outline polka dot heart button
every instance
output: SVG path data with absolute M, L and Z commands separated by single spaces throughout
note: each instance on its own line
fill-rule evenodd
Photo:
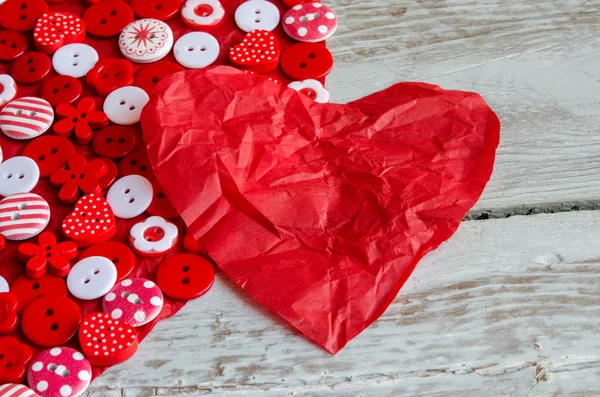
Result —
M 108 117 L 114 124 L 123 125 L 132 125 L 139 122 L 142 110 L 149 100 L 149 96 L 145 91 L 138 87 L 132 86 L 128 86 L 117 89 L 107 96 L 103 106 L 104 111 Z
M 214 270 L 212 265 L 204 258 L 200 256 L 191 254 L 180 254 L 172 257 L 161 263 L 157 271 L 156 278 L 156 282 L 164 294 L 173 299 L 186 301 L 200 296 L 204 294 L 210 289 L 214 282 Z
M 55 171 L 65 167 L 69 159 L 75 151 L 73 144 L 66 138 L 50 135 L 46 135 L 37 138 L 30 142 L 23 150 L 22 155 L 30 158 L 35 161 L 39 168 L 41 178 L 47 178 Z
M 118 320 L 134 327 L 138 327 L 147 324 L 156 318 L 162 310 L 163 304 L 163 296 L 159 287 L 152 281 L 140 278 L 122 280 L 103 298 L 103 311 L 111 316 L 112 319 Z
M 80 395 L 86 390 L 90 383 L 92 375 L 90 362 L 86 359 L 82 353 L 74 349 L 66 347 L 54 347 L 42 352 L 33 359 L 32 364 L 28 372 L 28 382 L 31 388 L 42 397 L 75 397 Z
M 18 241 L 28 239 L 37 235 L 42 232 L 49 222 L 50 218 L 50 208 L 47 202 L 41 196 L 31 193 L 22 193 L 6 197 L 0 201 L 0 234 L 4 236 L 7 240 Z
M 98 54 L 94 48 L 86 44 L 78 43 L 64 45 L 56 51 L 52 59 L 52 65 L 55 71 L 61 75 L 67 75 L 76 78 L 84 77 L 89 71 L 93 69 L 99 58 Z
M 65 283 L 62 278 L 48 274 L 44 274 L 41 278 L 36 279 L 32 279 L 24 275 L 19 277 L 11 286 L 11 293 L 15 295 L 19 302 L 19 307 L 18 309 L 20 314 L 27 308 L 30 303 L 41 297 L 48 296 L 67 296 L 67 288 Z
M 12 101 L 5 106 L 0 112 L 0 128 L 5 135 L 13 139 L 23 140 L 37 137 L 47 131 L 51 126 L 54 119 L 54 112 L 52 107 L 47 101 L 40 98 L 30 97 L 23 97 Z
M 172 48 L 174 39 L 172 30 L 167 24 L 156 19 L 141 19 L 133 22 L 126 26 L 119 37 L 119 46 L 123 56 L 133 62 L 142 63 L 149 63 L 157 61 L 166 56 Z
M 68 238 L 73 241 L 81 248 L 87 247 L 99 242 L 106 241 L 113 237 L 116 232 L 115 218 L 111 207 L 104 198 L 95 194 L 88 194 L 78 200 L 73 211 L 64 220 L 61 227 L 64 235 Z
M 280 53 L 279 42 L 274 34 L 265 30 L 256 30 L 247 34 L 243 41 L 232 48 L 229 53 L 229 58 L 232 65 L 242 69 L 250 70 L 260 74 L 269 72 L 277 68 L 279 63 Z
M 152 216 L 142 222 L 137 223 L 131 228 L 129 240 L 132 248 L 136 253 L 142 256 L 151 257 L 162 256 L 174 249 L 177 243 L 179 234 L 176 226 L 172 223 L 159 216 Z
M 96 37 L 105 38 L 119 35 L 124 28 L 133 21 L 134 17 L 133 12 L 127 3 L 120 1 L 113 1 L 109 2 L 103 1 L 99 1 L 89 7 L 83 15 L 83 20 L 85 21 L 87 33 Z
M 250 32 L 258 29 L 272 31 L 278 26 L 280 19 L 280 14 L 277 6 L 268 1 L 262 0 L 248 0 L 240 5 L 235 12 L 235 22 L 240 29 L 246 32 Z
M 107 258 L 100 256 L 93 256 L 81 260 L 72 268 L 67 278 L 67 286 L 71 294 L 79 299 L 86 300 L 92 300 L 102 297 L 112 289 L 117 279 L 117 273 L 115 265 Z
M 21 322 L 23 332 L 28 339 L 36 345 L 46 347 L 57 346 L 65 343 L 71 339 L 76 332 L 80 322 L 81 314 L 77 305 L 70 299 L 61 295 L 41 297 L 30 303 L 24 311 Z
M 84 259 L 93 256 L 102 256 L 110 260 L 115 265 L 117 272 L 117 281 L 124 279 L 132 272 L 135 267 L 136 261 L 134 254 L 128 246 L 119 242 L 109 241 L 105 241 L 94 245 L 86 249 L 81 255 L 80 259 Z
M 16 95 L 17 91 L 17 87 L 15 82 L 13 78 L 9 75 L 5 74 L 0 74 L 0 108 L 9 102 L 13 100 Z
M 0 61 L 6 62 L 13 60 L 22 54 L 27 50 L 27 38 L 22 34 L 18 32 L 9 30 L 0 31 Z
M 85 25 L 82 19 L 74 14 L 63 12 L 51 12 L 42 15 L 36 23 L 33 36 L 35 45 L 38 50 L 47 54 L 52 54 L 61 47 L 67 44 L 84 42 L 85 36 Z
M 148 208 L 152 201 L 153 195 L 153 189 L 151 184 L 145 177 L 138 175 L 129 175 L 118 180 L 112 185 L 107 194 L 107 200 L 116 217 L 124 219 L 131 219 L 143 213 Z
M 11 69 L 10 69 L 12 77 L 20 84 L 35 84 L 41 81 L 48 75 L 52 68 L 52 63 L 48 55 L 40 52 L 26 52 L 15 59 L 11 65 Z
M 208 28 L 216 26 L 221 23 L 225 15 L 225 11 L 219 0 L 186 0 L 181 9 L 181 16 L 184 23 L 192 28 L 199 29 Z
M 83 352 L 92 365 L 103 367 L 110 366 L 123 362 L 132 357 L 137 350 L 138 346 L 138 340 L 136 332 L 131 325 L 125 323 L 111 318 L 109 314 L 98 312 L 94 312 L 87 315 L 82 321 L 79 331 L 79 340 Z
M 0 26 L 7 30 L 13 30 L 19 32 L 24 32 L 32 30 L 40 17 L 44 14 L 48 12 L 48 6 L 44 0 L 6 0 L 2 6 L 2 12 L 0 12 Z
M 325 40 L 331 36 L 335 31 L 337 27 L 337 20 L 336 16 L 330 8 L 320 3 L 303 3 L 294 6 L 285 13 L 283 20 L 283 27 L 285 32 L 291 37 L 296 40 L 306 42 L 317 42 Z

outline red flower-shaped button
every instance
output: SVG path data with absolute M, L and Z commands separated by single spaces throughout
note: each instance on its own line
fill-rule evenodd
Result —
M 19 32 L 6 30 L 0 32 L 0 61 L 4 61 L 4 62 L 13 60 L 25 52 L 27 48 L 27 40 L 25 36 Z
M 14 337 L 7 336 L 0 338 L 0 384 L 11 383 L 21 383 L 24 379 L 27 372 L 28 366 L 33 357 L 33 351 L 29 346 L 19 343 Z
M 68 104 L 73 102 L 81 96 L 82 90 L 82 85 L 76 78 L 66 75 L 57 75 L 50 78 L 41 86 L 40 91 L 41 97 L 47 101 L 53 106 L 55 107 L 61 104 Z
M 140 18 L 146 18 L 157 19 L 163 21 L 165 21 L 175 16 L 178 12 L 181 6 L 181 0 L 131 0 L 131 7 L 136 15 Z
M 186 301 L 201 296 L 210 289 L 214 282 L 214 270 L 212 265 L 204 258 L 200 256 L 191 254 L 179 254 L 168 259 L 161 263 L 157 271 L 156 278 L 156 282 L 164 294 L 174 299 Z
M 135 86 L 141 88 L 149 94 L 150 94 L 156 85 L 166 76 L 184 70 L 184 69 L 181 65 L 167 61 L 161 61 L 147 65 L 140 69 L 135 78 Z
M 81 319 L 81 314 L 77 305 L 69 298 L 62 296 L 47 296 L 38 299 L 31 303 L 24 311 L 21 322 L 23 332 L 30 341 L 39 346 L 48 347 L 52 347 L 59 346 L 65 343 L 73 337 L 77 330 Z
M 119 35 L 126 26 L 133 21 L 134 17 L 131 7 L 126 3 L 119 1 L 99 1 L 87 9 L 83 16 L 86 26 L 87 32 L 91 35 L 104 38 Z
M 38 245 L 31 243 L 23 243 L 18 248 L 19 259 L 26 262 L 26 275 L 31 278 L 40 278 L 48 271 L 55 276 L 60 277 L 66 277 L 71 269 L 70 260 L 77 256 L 77 248 L 76 244 L 70 241 L 57 243 L 55 234 L 48 232 L 44 232 L 38 236 Z
M 58 170 L 51 174 L 50 181 L 56 188 L 60 188 L 59 195 L 60 201 L 67 205 L 74 204 L 83 193 L 83 195 L 92 193 L 99 194 L 102 189 L 98 181 L 106 174 L 107 170 L 103 160 L 97 159 L 87 162 L 82 154 L 76 153 L 68 160 L 68 169 Z
M 96 89 L 97 93 L 102 96 L 106 96 L 118 88 L 132 85 L 134 80 L 134 69 L 132 64 L 130 61 L 123 59 L 105 58 L 97 62 L 94 68 L 87 73 L 86 77 L 86 81 L 89 86 Z
M 39 297 L 56 295 L 61 296 L 67 296 L 67 287 L 65 281 L 61 278 L 53 276 L 48 273 L 38 279 L 32 279 L 24 275 L 18 278 L 10 287 L 10 292 L 16 296 L 19 302 L 19 313 L 22 313 L 28 305 Z
M 75 151 L 74 147 L 68 139 L 61 137 L 50 135 L 34 138 L 24 149 L 22 155 L 33 159 L 39 167 L 41 178 L 48 178 L 54 171 L 59 170 L 65 167 L 69 159 Z
M 6 335 L 10 334 L 15 331 L 18 325 L 18 300 L 12 293 L 8 292 L 0 293 L 0 335 Z
M 111 126 L 102 130 L 94 137 L 93 144 L 94 149 L 98 155 L 111 159 L 118 159 L 130 153 L 135 148 L 135 136 L 129 128 L 121 126 Z
M 7 0 L 2 6 L 2 12 L 0 12 L 0 24 L 3 28 L 20 32 L 24 32 L 32 30 L 40 17 L 48 11 L 48 6 L 44 0 Z
M 40 52 L 28 52 L 21 55 L 14 60 L 10 69 L 12 77 L 19 83 L 24 84 L 34 84 L 39 82 L 48 75 L 52 67 L 51 59 L 47 55 Z M 0 14 L 1 16 L 4 12 L 4 8 Z
M 327 75 L 333 67 L 333 58 L 329 50 L 323 45 L 315 43 L 299 43 L 288 48 L 282 55 L 280 64 L 283 71 L 286 75 L 295 80 L 318 79 Z
M 148 158 L 145 152 L 139 150 L 131 153 L 122 159 L 118 166 L 119 176 L 124 177 L 130 175 L 140 175 L 150 180 L 154 177 L 153 170 L 151 166 Z
M 86 97 L 81 99 L 76 108 L 69 104 L 61 104 L 56 107 L 56 115 L 63 118 L 53 126 L 54 134 L 65 137 L 69 137 L 75 131 L 76 140 L 81 144 L 89 143 L 92 139 L 92 129 L 98 129 L 108 126 L 108 119 L 106 114 L 102 111 L 96 110 L 96 103 L 91 97 Z

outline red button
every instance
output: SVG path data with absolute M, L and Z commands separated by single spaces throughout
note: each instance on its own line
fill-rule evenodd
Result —
M 63 119 L 54 124 L 53 130 L 55 134 L 60 136 L 69 137 L 74 131 L 77 142 L 81 144 L 89 143 L 92 139 L 92 129 L 105 128 L 108 124 L 108 116 L 102 111 L 96 110 L 96 104 L 93 98 L 89 97 L 85 97 L 80 100 L 76 108 L 70 104 L 60 104 L 56 109 L 56 115 Z
M 131 273 L 135 266 L 135 256 L 129 247 L 121 243 L 112 241 L 98 243 L 86 249 L 81 255 L 80 260 L 93 256 L 101 256 L 106 258 L 113 262 L 117 270 L 117 281 L 125 279 Z
M 51 61 L 48 55 L 38 52 L 28 52 L 23 54 L 14 60 L 11 66 L 11 72 L 12 76 L 18 83 L 25 84 L 33 84 L 37 83 L 47 76 L 52 67 Z
M 26 37 L 22 34 L 18 32 L 14 31 L 0 31 L 0 61 L 12 61 L 27 50 L 27 41 Z
M 103 38 L 115 36 L 119 35 L 124 28 L 133 21 L 134 17 L 131 7 L 126 3 L 119 1 L 100 1 L 88 8 L 83 15 L 86 26 L 87 32 L 91 35 Z
M 282 55 L 280 64 L 284 73 L 294 80 L 317 79 L 321 78 L 327 75 L 333 67 L 333 57 L 327 48 L 321 44 L 313 43 L 299 43 L 288 48 Z
M 26 263 L 26 275 L 31 278 L 40 278 L 48 271 L 55 276 L 60 277 L 66 277 L 71 269 L 70 260 L 74 259 L 78 254 L 77 247 L 73 242 L 67 241 L 58 243 L 55 235 L 51 232 L 42 232 L 38 238 L 38 244 L 27 242 L 20 244 L 18 248 L 18 255 L 20 260 Z
M 319 0 L 283 0 L 283 3 L 285 7 L 289 9 L 296 5 L 303 3 L 309 3 L 307 2 L 314 3 L 318 3 L 321 1 Z
M 106 189 L 112 185 L 116 179 L 118 175 L 118 170 L 116 164 L 112 160 L 105 158 L 101 158 L 105 165 L 107 170 L 105 176 L 98 180 L 99 183 L 102 189 Z
M 197 254 L 204 255 L 208 256 L 206 249 L 201 242 L 197 241 L 193 236 L 193 235 L 188 232 L 184 238 L 183 243 L 183 247 L 185 252 L 193 254 Z
M 21 344 L 14 338 L 10 336 L 0 338 L 0 351 L 3 355 L 0 355 L 0 385 L 8 383 L 21 383 L 24 379 L 28 369 L 29 364 L 33 357 L 33 352 L 31 348 L 25 344 Z
M 178 64 L 167 61 L 161 61 L 145 66 L 139 70 L 135 79 L 135 86 L 141 88 L 150 94 L 159 82 L 165 77 L 173 73 L 179 72 L 184 70 L 184 68 Z
M 155 178 L 150 181 L 153 187 L 153 199 L 150 205 L 147 209 L 148 214 L 155 216 L 159 216 L 166 219 L 174 219 L 179 217 L 178 213 L 166 195 L 163 189 L 158 180 Z
M 34 160 L 40 169 L 40 178 L 48 178 L 55 171 L 65 167 L 69 159 L 75 151 L 74 146 L 66 138 L 49 135 L 36 138 L 23 149 L 22 155 L 30 158 Z
M 132 85 L 134 80 L 133 75 L 134 69 L 132 64 L 130 61 L 123 59 L 105 58 L 100 60 L 90 72 L 86 76 L 86 81 L 91 88 L 95 88 L 99 95 L 106 96 L 116 89 L 122 87 Z
M 131 153 L 122 159 L 118 167 L 119 172 L 119 176 L 122 177 L 135 174 L 140 175 L 150 180 L 154 178 L 153 171 L 146 153 L 139 150 Z
M 7 335 L 15 331 L 18 325 L 18 300 L 11 292 L 5 292 L 0 294 L 0 335 Z
M 81 96 L 82 90 L 82 86 L 79 80 L 67 75 L 58 75 L 48 79 L 41 87 L 40 90 L 41 97 L 47 101 L 53 106 L 55 107 L 60 104 L 69 104 L 77 100 Z
M 141 18 L 150 18 L 165 21 L 175 16 L 179 10 L 181 4 L 181 0 L 131 0 L 131 7 L 136 15 Z
M 93 140 L 93 147 L 98 155 L 110 159 L 118 159 L 130 153 L 135 148 L 135 137 L 132 131 L 128 128 L 121 126 L 111 126 L 98 132 Z
M 87 162 L 84 156 L 80 153 L 76 153 L 68 160 L 68 168 L 55 171 L 50 177 L 50 181 L 54 187 L 60 188 L 59 194 L 59 198 L 64 205 L 73 205 L 81 196 L 93 193 L 100 194 L 102 190 L 98 181 L 101 178 L 106 174 L 106 167 L 103 161 L 99 159 L 95 159 L 89 162 Z
M 60 346 L 70 340 L 77 331 L 81 318 L 81 314 L 77 305 L 69 298 L 62 296 L 47 296 L 38 299 L 31 303 L 24 311 L 21 322 L 23 331 L 25 335 L 30 341 L 39 346 L 48 347 L 53 347 Z
M 177 300 L 182 300 L 186 301 L 200 296 L 204 294 L 210 289 L 214 282 L 214 270 L 212 265 L 203 257 L 191 254 L 179 254 L 168 259 L 161 264 L 157 270 L 156 279 L 157 284 L 165 295 Z
M 46 274 L 38 279 L 31 279 L 24 275 L 20 277 L 11 285 L 10 292 L 16 296 L 19 302 L 19 313 L 22 313 L 28 305 L 39 297 L 52 296 L 67 296 L 67 288 L 65 283 L 62 278 L 56 277 L 49 274 Z
M 8 30 L 13 30 L 21 32 L 29 31 L 33 29 L 37 21 L 44 13 L 48 12 L 48 6 L 44 0 L 7 0 L 2 6 L 2 12 L 0 12 L 0 25 Z

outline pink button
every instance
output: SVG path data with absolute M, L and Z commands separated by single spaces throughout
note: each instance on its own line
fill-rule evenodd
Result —
M 163 303 L 163 295 L 159 287 L 152 281 L 140 278 L 122 280 L 104 297 L 103 304 L 103 311 L 109 314 L 114 319 L 131 325 L 137 327 L 147 324 L 156 318 L 162 309 Z
M 327 39 L 334 33 L 337 27 L 337 17 L 330 8 L 320 3 L 304 3 L 296 5 L 287 11 L 283 19 L 283 27 L 286 33 L 294 39 L 304 42 L 319 42 Z
M 31 388 L 42 397 L 76 397 L 83 393 L 89 385 L 91 380 L 91 366 L 83 354 L 74 349 L 65 347 L 57 347 L 41 352 L 33 361 L 28 373 L 28 382 Z

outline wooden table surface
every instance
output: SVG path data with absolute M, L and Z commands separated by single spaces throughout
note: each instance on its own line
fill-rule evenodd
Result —
M 447 88 L 480 92 L 499 115 L 504 128 L 494 174 L 483 196 L 454 237 L 424 259 L 386 313 L 335 357 L 323 351 L 250 299 L 221 273 L 209 294 L 189 304 L 178 315 L 159 324 L 131 360 L 112 368 L 91 385 L 89 396 L 180 396 L 184 395 L 271 396 L 553 396 L 600 396 L 600 211 L 600 160 L 600 0 L 327 0 L 339 17 L 339 29 L 329 43 L 337 63 L 327 82 L 334 102 L 347 102 L 401 81 L 427 81 Z

